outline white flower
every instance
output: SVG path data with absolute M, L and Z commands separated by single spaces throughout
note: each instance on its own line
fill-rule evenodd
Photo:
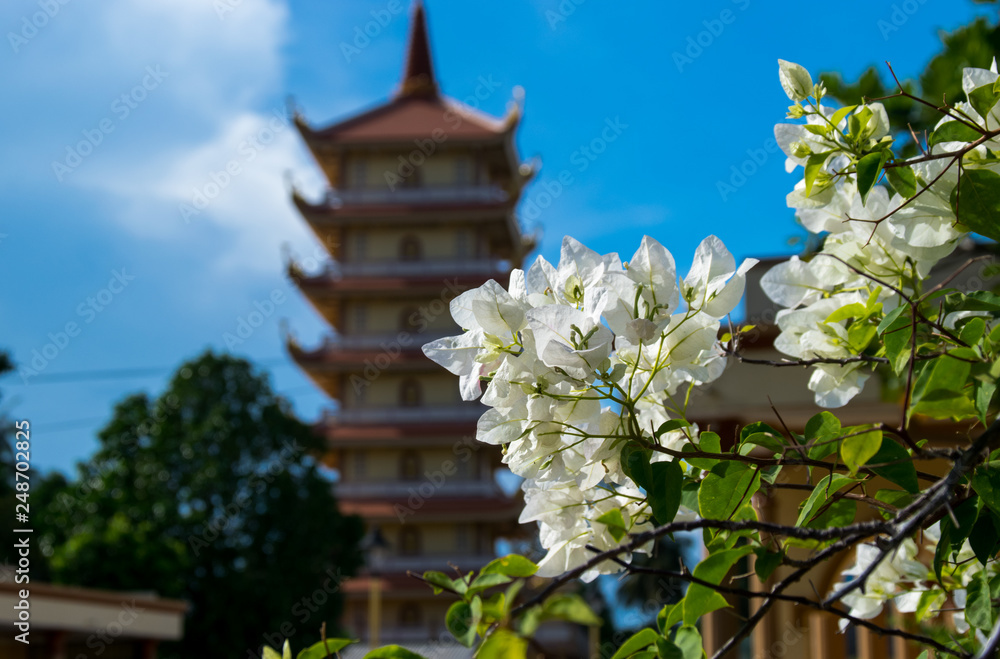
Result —
M 779 59 L 779 78 L 783 89 L 790 100 L 798 102 L 805 100 L 810 96 L 813 90 L 813 82 L 811 77 L 807 70 L 800 65 Z
M 719 238 L 713 235 L 708 237 L 701 242 L 696 250 L 692 266 L 684 281 L 684 296 L 691 310 L 699 310 L 711 317 L 722 318 L 732 311 L 740 301 L 745 287 L 745 273 L 759 261 L 755 259 L 746 259 L 737 269 L 735 259 Z

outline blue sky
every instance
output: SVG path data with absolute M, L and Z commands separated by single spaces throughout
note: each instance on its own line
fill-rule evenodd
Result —
M 108 0 L 98 4 L 67 0 L 11 0 L 0 6 L 0 72 L 7 92 L 0 96 L 0 277 L 0 345 L 29 369 L 39 350 L 37 375 L 3 379 L 5 414 L 33 421 L 35 467 L 68 470 L 96 448 L 95 432 L 109 417 L 114 403 L 133 391 L 159 392 L 173 368 L 209 347 L 226 349 L 225 335 L 273 296 L 281 301 L 236 351 L 270 369 L 276 390 L 288 394 L 303 417 L 311 420 L 327 403 L 284 355 L 279 328 L 283 318 L 307 346 L 320 338 L 324 326 L 282 275 L 282 243 L 303 259 L 319 254 L 286 194 L 289 177 L 308 192 L 321 190 L 322 180 L 284 113 L 289 94 L 314 124 L 325 124 L 384 100 L 397 84 L 405 49 L 410 2 L 293 3 L 280 0 Z M 939 43 L 936 33 L 992 11 L 968 2 L 870 0 L 836 18 L 822 3 L 799 3 L 793 10 L 756 0 L 669 3 L 650 0 L 615 4 L 593 0 L 427 1 L 437 73 L 446 94 L 500 116 L 518 84 L 527 92 L 519 145 L 524 158 L 540 157 L 542 173 L 526 194 L 523 208 L 528 228 L 543 227 L 541 253 L 555 260 L 562 236 L 568 232 L 595 249 L 630 256 L 646 232 L 665 243 L 685 269 L 699 240 L 717 233 L 738 257 L 792 253 L 787 239 L 797 233 L 783 198 L 794 182 L 767 144 L 788 103 L 777 82 L 777 58 L 799 62 L 814 72 L 835 68 L 853 77 L 871 63 L 889 60 L 901 75 L 915 75 Z M 214 180 L 221 189 L 198 214 L 185 218 L 180 209 Z M 583 153 L 611 122 L 619 126 L 616 140 Z M 733 167 L 751 173 L 723 196 L 718 182 L 732 183 Z M 228 180 L 218 173 L 234 159 L 240 167 Z M 557 191 L 554 183 L 568 170 L 573 182 Z

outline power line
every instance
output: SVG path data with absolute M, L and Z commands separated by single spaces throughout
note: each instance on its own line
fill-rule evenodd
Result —
M 32 376 L 30 382 L 12 382 L 5 385 L 24 386 L 36 384 L 57 384 L 71 382 L 81 382 L 149 378 L 174 371 L 178 367 L 172 366 L 166 367 L 153 367 L 71 371 L 52 373 L 42 373 Z M 274 358 L 269 360 L 251 361 L 253 365 L 272 367 L 282 367 L 292 365 L 286 358 Z

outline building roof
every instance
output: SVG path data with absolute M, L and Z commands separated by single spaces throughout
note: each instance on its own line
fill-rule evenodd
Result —
M 421 2 L 417 2 L 412 16 L 408 51 L 403 75 L 399 89 L 390 101 L 360 114 L 322 129 L 315 130 L 299 115 L 295 115 L 295 123 L 310 147 L 361 145 L 407 142 L 413 139 L 433 137 L 441 143 L 445 135 L 451 141 L 502 141 L 516 124 L 519 117 L 519 110 L 515 108 L 503 119 L 498 119 L 459 103 L 442 95 L 436 79 L 427 28 L 426 13 Z

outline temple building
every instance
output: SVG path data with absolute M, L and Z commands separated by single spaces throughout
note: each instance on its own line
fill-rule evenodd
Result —
M 448 569 L 449 562 L 465 571 L 477 569 L 494 558 L 497 539 L 516 531 L 521 499 L 506 495 L 495 480 L 501 453 L 475 441 L 476 422 L 485 407 L 461 400 L 456 378 L 423 356 L 420 346 L 438 337 L 460 333 L 449 312 L 449 302 L 459 293 L 493 279 L 506 284 L 511 268 L 518 267 L 534 243 L 522 234 L 514 209 L 533 168 L 519 162 L 515 142 L 521 107 L 513 101 L 506 116 L 497 120 L 442 95 L 431 58 L 424 8 L 418 3 L 414 8 L 407 56 L 400 86 L 388 102 L 327 127 L 313 127 L 296 113 L 295 124 L 330 185 L 323 199 L 308 200 L 293 190 L 293 202 L 332 258 L 323 272 L 307 272 L 290 260 L 287 273 L 333 331 L 319 346 L 303 347 L 290 337 L 287 346 L 296 363 L 337 405 L 316 424 L 327 440 L 326 463 L 340 473 L 336 488 L 342 512 L 363 517 L 375 546 L 368 554 L 368 572 L 345 585 L 345 627 L 362 642 L 397 643 L 418 649 L 423 643 L 451 638 L 443 626 L 449 602 L 406 573 Z

